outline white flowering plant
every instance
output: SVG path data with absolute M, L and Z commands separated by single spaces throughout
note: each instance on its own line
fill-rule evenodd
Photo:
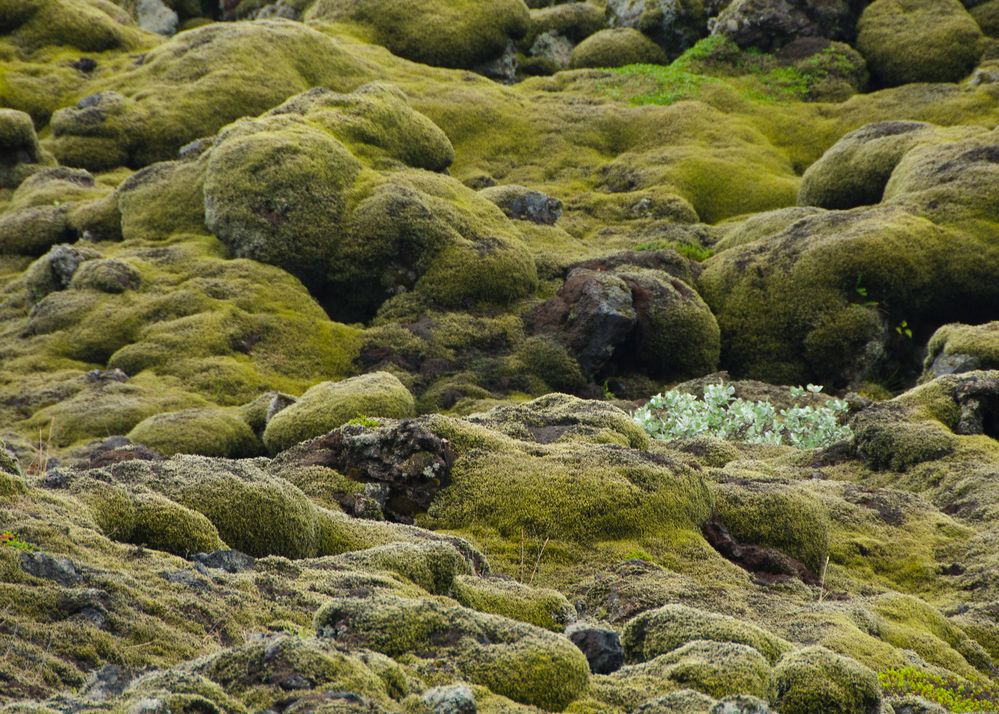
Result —
M 724 384 L 705 385 L 702 400 L 685 392 L 669 391 L 655 396 L 634 412 L 633 417 L 652 437 L 665 441 L 705 435 L 727 440 L 776 445 L 784 444 L 803 449 L 821 448 L 851 437 L 853 433 L 844 422 L 849 407 L 845 400 L 829 399 L 820 407 L 796 405 L 779 410 L 768 401 L 751 401 L 734 397 L 735 387 Z M 822 386 L 810 384 L 806 387 L 791 387 L 792 398 L 799 400 L 808 393 L 820 394 Z

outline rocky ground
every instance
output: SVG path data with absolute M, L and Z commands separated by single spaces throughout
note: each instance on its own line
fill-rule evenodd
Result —
M 598 712 L 928 714 L 999 709 L 999 0 L 306 0 L 0 0 L 0 712 Z M 815 382 L 848 401 L 851 438 L 814 450 L 705 438 L 653 440 L 631 412 L 666 386 L 693 393 L 724 380 L 742 397 L 791 407 L 787 386 Z

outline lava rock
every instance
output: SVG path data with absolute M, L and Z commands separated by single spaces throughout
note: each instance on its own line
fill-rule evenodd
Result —
M 217 550 L 209 553 L 198 553 L 193 555 L 192 560 L 206 568 L 219 569 L 229 573 L 236 573 L 254 569 L 256 559 L 238 550 Z
M 616 671 L 624 665 L 624 650 L 618 633 L 611 629 L 585 623 L 575 623 L 566 629 L 566 636 L 585 654 L 592 674 L 609 674 Z
M 26 552 L 21 554 L 21 566 L 24 571 L 35 577 L 53 581 L 61 585 L 68 587 L 74 586 L 80 583 L 82 579 L 73 563 L 68 558 L 60 558 L 39 552 Z

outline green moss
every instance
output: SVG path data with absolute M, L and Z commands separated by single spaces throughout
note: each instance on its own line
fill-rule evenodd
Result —
M 659 465 L 637 452 L 629 452 L 616 445 L 601 446 L 576 442 L 559 445 L 531 446 L 529 450 L 511 447 L 496 451 L 471 450 L 456 461 L 451 486 L 440 494 L 428 510 L 429 523 L 435 527 L 455 529 L 489 526 L 511 540 L 527 533 L 531 538 L 584 543 L 647 537 L 664 537 L 676 530 L 697 527 L 707 515 L 707 494 L 700 476 L 677 463 Z
M 428 643 L 435 646 L 434 656 L 455 649 L 455 665 L 463 676 L 517 702 L 559 711 L 581 694 L 589 682 L 589 670 L 585 658 L 568 639 L 529 625 L 428 599 L 405 599 L 381 595 L 374 605 L 370 600 L 345 598 L 331 601 L 318 610 L 315 617 L 315 627 L 320 634 L 327 633 L 345 645 L 362 646 L 394 657 L 424 652 Z
M 581 389 L 587 382 L 578 363 L 561 344 L 543 337 L 533 337 L 527 339 L 516 352 L 508 365 L 508 369 L 515 375 L 531 374 L 542 380 L 547 386 L 558 391 L 572 392 Z
M 62 108 L 52 116 L 52 139 L 45 143 L 63 164 L 99 168 L 125 164 L 137 168 L 158 161 L 174 159 L 179 148 L 196 139 L 212 135 L 223 126 L 243 116 L 253 116 L 276 106 L 289 96 L 318 85 L 341 89 L 352 88 L 368 75 L 368 68 L 339 43 L 301 24 L 276 19 L 250 23 L 215 23 L 179 34 L 144 55 L 142 60 L 92 87 L 99 92 L 81 106 Z
M 749 645 L 705 640 L 694 640 L 672 651 L 636 665 L 627 666 L 613 675 L 613 680 L 626 686 L 640 687 L 648 698 L 669 693 L 670 690 L 684 688 L 694 690 L 715 698 L 739 694 L 767 698 L 772 667 L 765 657 Z
M 640 370 L 655 377 L 676 379 L 703 375 L 717 370 L 720 351 L 720 332 L 714 316 L 695 290 L 678 278 L 664 278 L 661 274 L 626 267 L 615 271 L 630 288 L 638 319 L 631 354 Z
M 968 9 L 972 16 L 978 24 L 984 34 L 992 38 L 999 37 L 999 1 L 995 0 L 986 0 Z
M 948 324 L 941 327 L 932 335 L 927 346 L 927 353 L 924 363 L 924 375 L 928 375 L 935 361 L 940 358 L 952 355 L 968 356 L 972 358 L 975 369 L 999 369 L 999 322 L 990 322 L 979 325 L 969 325 L 957 323 Z
M 127 290 L 134 290 L 139 288 L 141 284 L 141 277 L 137 269 L 127 262 L 113 259 L 99 259 L 84 262 L 73 275 L 70 285 L 72 289 L 93 290 L 113 294 L 121 293 Z
M 3 107 L 0 111 L 0 153 L 3 157 L 0 167 L 0 188 L 15 188 L 31 173 L 31 166 L 43 160 L 31 116 L 24 112 Z
M 127 541 L 183 556 L 188 556 L 194 553 L 215 551 L 224 546 L 214 525 L 202 514 L 180 505 L 162 496 L 149 494 L 137 498 L 135 503 L 136 517 L 134 529 Z
M 128 434 L 129 440 L 149 447 L 163 455 L 183 454 L 235 458 L 242 458 L 260 455 L 263 451 L 263 446 L 248 424 L 237 411 L 221 409 L 189 409 L 176 412 L 156 414 L 137 424 Z
M 530 18 L 528 11 L 522 0 L 462 0 L 444 5 L 433 0 L 412 0 L 406 3 L 395 0 L 318 0 L 305 15 L 306 21 L 343 21 L 355 23 L 376 42 L 385 46 L 395 54 L 421 63 L 446 67 L 471 68 L 495 58 L 505 50 L 510 40 L 522 37 L 528 30 Z
M 838 209 L 879 203 L 892 172 L 907 151 L 922 138 L 935 129 L 930 125 L 918 122 L 893 121 L 867 125 L 844 136 L 804 173 L 798 196 L 799 205 Z
M 420 543 L 393 543 L 369 549 L 347 553 L 339 557 L 339 562 L 360 569 L 369 569 L 390 571 L 405 578 L 432 594 L 447 595 L 455 585 L 456 579 L 472 572 L 471 566 L 456 548 L 444 542 L 430 542 Z
M 857 47 L 865 57 L 876 82 L 884 87 L 914 82 L 951 82 L 960 80 L 974 67 L 980 55 L 981 30 L 959 0 L 877 0 L 866 8 L 858 23 Z
M 464 606 L 482 612 L 495 614 L 562 633 L 566 626 L 575 620 L 575 610 L 566 598 L 559 591 L 532 587 L 511 579 L 497 578 L 487 578 L 459 575 L 452 583 L 451 596 Z
M 591 35 L 581 42 L 573 49 L 571 57 L 571 67 L 578 68 L 619 67 L 634 64 L 666 64 L 668 60 L 660 47 L 637 30 L 630 28 L 603 29 Z
M 0 470 L 5 474 L 16 476 L 22 476 L 23 474 L 21 467 L 17 458 L 8 448 L 6 443 L 0 439 Z
M 392 706 L 386 691 L 386 685 L 363 656 L 337 652 L 321 640 L 280 635 L 270 637 L 213 655 L 198 663 L 196 670 L 245 703 L 254 711 L 278 705 L 288 695 L 284 689 L 273 686 L 272 678 L 288 672 L 295 673 L 310 683 L 310 688 L 325 692 L 345 691 L 368 698 L 384 707 Z
M 412 395 L 396 377 L 383 371 L 352 378 L 339 382 L 324 382 L 312 387 L 294 404 L 276 414 L 267 425 L 263 438 L 265 444 L 272 453 L 284 450 L 295 444 L 326 433 L 359 416 L 369 416 L 402 418 L 415 415 L 415 405 Z
M 737 483 L 723 483 L 713 490 L 715 498 L 715 514 L 737 541 L 773 547 L 802 562 L 816 575 L 822 571 L 829 549 L 829 517 L 821 502 L 810 496 L 804 489 L 784 488 L 763 481 L 743 486 Z
M 907 418 L 907 413 L 890 403 L 883 406 L 877 405 L 857 415 L 850 423 L 854 434 L 854 447 L 859 455 L 871 468 L 903 471 L 917 464 L 941 458 L 952 452 L 956 444 L 955 436 L 946 428 L 936 421 L 914 421 Z
M 822 647 L 812 646 L 788 654 L 775 666 L 772 694 L 772 700 L 781 712 L 789 714 L 804 714 L 817 711 L 834 712 L 841 714 L 874 714 L 881 711 L 881 690 L 876 674 L 855 661 L 836 654 Z
M 125 239 L 159 240 L 172 234 L 185 232 L 200 233 L 205 231 L 203 205 L 204 162 L 194 161 L 177 161 L 156 163 L 132 175 L 118 186 L 115 193 L 121 224 L 121 235 Z
M 672 652 L 685 644 L 698 640 L 747 645 L 758 651 L 770 662 L 775 662 L 790 649 L 790 645 L 782 639 L 754 625 L 734 618 L 680 605 L 668 605 L 661 608 L 645 612 L 628 622 L 622 636 L 626 657 L 631 661 L 646 662 L 660 655 Z
M 944 714 L 944 712 L 974 712 L 987 710 L 995 705 L 999 692 L 994 688 L 986 685 L 963 681 L 959 678 L 930 673 L 916 667 L 906 666 L 879 672 L 877 677 L 886 693 L 892 695 L 892 703 L 897 710 L 907 706 L 920 714 Z
M 520 45 L 529 50 L 537 38 L 544 33 L 557 33 L 576 44 L 605 27 L 605 15 L 597 5 L 589 2 L 568 2 L 532 10 L 530 13 L 531 29 Z
M 128 15 L 112 3 L 104 0 L 5 0 L 0 7 L 5 32 L 21 50 L 30 52 L 49 46 L 67 45 L 86 52 L 97 52 L 113 49 L 136 49 L 152 44 L 151 39 L 135 27 Z

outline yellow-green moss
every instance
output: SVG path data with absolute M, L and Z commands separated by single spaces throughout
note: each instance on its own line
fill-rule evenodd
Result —
M 307 21 L 345 21 L 356 23 L 377 42 L 398 55 L 421 63 L 446 67 L 460 67 L 471 68 L 499 56 L 506 48 L 511 39 L 522 37 L 528 30 L 530 17 L 523 0 L 462 0 L 445 4 L 430 0 L 318 0 L 304 16 Z
M 809 714 L 819 711 L 843 714 L 874 714 L 881 711 L 881 688 L 875 673 L 857 662 L 834 653 L 822 647 L 812 646 L 787 654 L 775 667 L 771 698 L 780 711 L 789 714 Z
M 668 60 L 660 47 L 637 30 L 630 28 L 603 29 L 589 36 L 573 49 L 571 57 L 571 64 L 573 68 L 617 67 L 634 64 L 666 64 Z
M 487 686 L 492 691 L 518 702 L 558 711 L 581 694 L 589 682 L 589 669 L 584 656 L 568 639 L 529 625 L 430 599 L 407 599 L 381 595 L 372 600 L 346 598 L 332 601 L 320 608 L 315 615 L 315 627 L 320 634 L 327 632 L 339 642 L 362 646 L 396 657 L 409 653 L 420 654 L 429 643 L 436 646 L 435 656 L 456 647 L 454 665 L 469 681 Z
M 673 651 L 685 644 L 697 640 L 748 645 L 758 651 L 770 662 L 775 662 L 792 648 L 786 641 L 752 624 L 730 617 L 681 605 L 669 605 L 643 613 L 628 622 L 622 636 L 622 640 L 627 658 L 634 662 L 644 662 Z
M 575 620 L 575 610 L 564 595 L 554 590 L 532 587 L 511 579 L 499 578 L 486 578 L 461 575 L 454 578 L 450 594 L 463 606 L 482 612 L 495 614 L 562 633 L 566 626 Z
M 189 409 L 176 412 L 156 414 L 137 424 L 128 434 L 129 440 L 149 447 L 163 455 L 183 454 L 235 458 L 242 458 L 260 455 L 263 451 L 263 446 L 248 424 L 237 411 L 221 409 Z
M 960 80 L 974 67 L 980 55 L 981 30 L 959 0 L 877 0 L 865 9 L 858 23 L 857 47 L 865 57 L 875 81 L 882 86 L 892 86 L 913 82 L 951 82 Z
M 377 372 L 352 378 L 339 382 L 324 382 L 312 387 L 294 404 L 277 413 L 268 424 L 263 435 L 264 443 L 272 453 L 284 450 L 300 442 L 326 433 L 357 417 L 364 416 L 404 418 L 415 414 L 415 403 L 411 394 L 395 376 L 384 372 Z
M 806 490 L 782 487 L 764 482 L 749 483 L 744 486 L 737 482 L 719 484 L 713 491 L 715 498 L 715 514 L 737 541 L 773 547 L 801 561 L 815 573 L 820 573 L 828 553 L 830 524 L 827 513 L 821 502 L 809 495 Z

